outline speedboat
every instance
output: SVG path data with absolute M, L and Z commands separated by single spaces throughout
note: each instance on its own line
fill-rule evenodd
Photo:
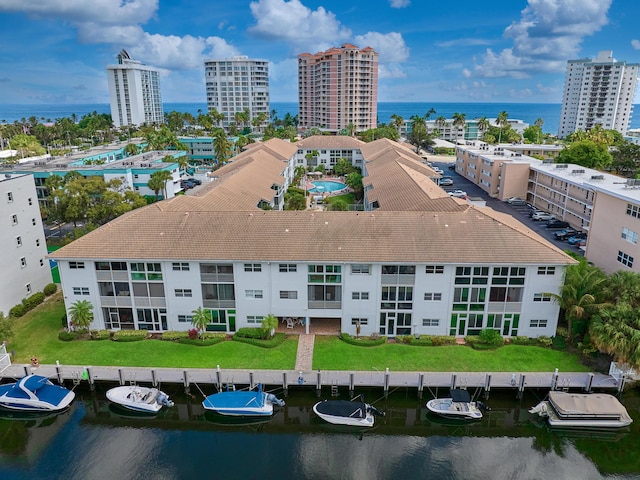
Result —
M 467 390 L 457 388 L 451 390 L 449 398 L 438 398 L 428 401 L 426 405 L 427 409 L 433 413 L 446 418 L 472 420 L 478 420 L 483 418 L 482 410 L 487 408 L 480 402 L 475 402 L 471 400 L 471 396 Z
M 129 385 L 127 386 L 121 386 L 109 389 L 106 394 L 108 400 L 128 409 L 141 412 L 156 413 L 161 410 L 164 406 L 171 407 L 175 404 L 169 399 L 168 395 L 156 388 L 143 387 L 135 385 Z
M 18 382 L 2 385 L 0 385 L 0 406 L 7 409 L 34 412 L 53 412 L 62 410 L 68 407 L 75 397 L 75 393 L 62 386 L 54 385 L 48 378 L 38 375 L 28 375 L 21 378 Z
M 204 408 L 222 415 L 237 416 L 269 416 L 273 414 L 273 405 L 284 406 L 285 402 L 274 395 L 263 391 L 260 383 L 257 391 L 245 390 L 240 391 L 230 390 L 221 392 L 207 396 L 202 403 Z
M 547 398 L 529 410 L 530 414 L 537 414 L 541 417 L 546 417 L 550 426 L 580 428 L 618 428 L 630 425 L 633 421 L 626 409 L 614 395 L 599 393 L 583 394 L 555 391 L 550 391 Z
M 384 413 L 369 404 L 354 399 L 350 401 L 346 400 L 326 400 L 316 403 L 313 407 L 313 411 L 322 419 L 332 424 L 362 427 L 372 427 L 374 424 L 374 416 L 384 416 Z

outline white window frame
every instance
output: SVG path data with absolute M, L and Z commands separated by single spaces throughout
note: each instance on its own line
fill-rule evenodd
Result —
M 192 289 L 175 289 L 174 292 L 175 297 L 182 298 L 194 297 L 193 296 L 193 294 Z
M 280 291 L 279 294 L 279 298 L 282 299 L 288 299 L 292 300 L 298 298 L 298 292 L 296 291 Z
M 260 299 L 264 298 L 263 291 L 264 290 L 245 290 L 245 298 L 248 299 Z
M 422 326 L 425 327 L 439 327 L 440 319 L 434 318 L 428 319 L 430 318 L 423 318 L 422 321 Z

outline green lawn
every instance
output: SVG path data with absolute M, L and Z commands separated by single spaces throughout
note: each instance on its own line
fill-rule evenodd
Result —
M 135 342 L 93 341 L 78 341 L 64 342 L 57 339 L 64 310 L 61 293 L 57 293 L 36 309 L 23 317 L 15 320 L 13 337 L 8 344 L 8 350 L 15 352 L 14 363 L 28 363 L 32 355 L 36 355 L 41 363 L 52 364 L 57 360 L 64 364 L 196 368 L 211 368 L 219 365 L 223 368 L 262 369 L 294 369 L 297 349 L 297 337 L 293 336 L 276 348 L 266 349 L 239 342 L 227 341 L 216 345 L 201 347 L 157 340 L 147 340 Z M 314 351 L 313 368 L 327 370 L 383 370 L 387 368 L 396 371 L 552 371 L 556 368 L 562 371 L 585 372 L 589 369 L 581 364 L 578 356 L 545 348 L 509 345 L 493 351 L 476 351 L 467 346 L 420 347 L 401 344 L 387 344 L 375 347 L 361 347 L 349 345 L 335 337 L 316 336 Z
M 472 371 L 480 372 L 511 371 L 529 372 L 536 371 L 553 371 L 557 368 L 562 371 L 583 372 L 590 371 L 585 365 L 581 364 L 578 356 L 545 348 L 515 345 L 508 345 L 493 351 L 477 351 L 467 346 L 453 346 L 423 347 L 400 344 L 386 344 L 374 347 L 361 347 L 349 345 L 335 337 L 316 337 L 314 349 L 313 368 L 325 370 L 383 370 L 387 368 L 394 371 L 449 371 L 453 372 Z

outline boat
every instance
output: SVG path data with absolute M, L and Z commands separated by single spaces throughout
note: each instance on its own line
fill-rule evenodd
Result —
M 136 385 L 129 385 L 111 388 L 105 393 L 108 400 L 130 410 L 139 412 L 156 413 L 160 411 L 164 406 L 171 407 L 175 404 L 169 399 L 168 395 L 156 388 L 143 387 Z
M 356 399 L 348 400 L 326 400 L 316 403 L 313 407 L 313 411 L 322 419 L 331 424 L 361 427 L 372 427 L 374 424 L 374 416 L 384 416 L 385 414 L 374 407 L 361 400 L 355 400 L 360 397 L 356 397 Z
M 617 398 L 610 394 L 598 393 L 583 394 L 558 391 L 550 391 L 547 398 L 529 410 L 530 414 L 537 414 L 541 417 L 546 417 L 550 426 L 555 427 L 588 428 L 618 428 L 630 425 L 633 421 L 626 409 Z
M 478 420 L 482 419 L 483 415 L 482 410 L 487 407 L 480 402 L 476 402 L 472 401 L 469 392 L 464 389 L 457 388 L 450 391 L 450 397 L 446 398 L 436 398 L 427 402 L 426 406 L 429 411 L 442 417 L 451 419 Z
M 38 375 L 25 375 L 18 382 L 2 385 L 0 385 L 0 407 L 12 410 L 16 410 L 30 412 L 54 412 L 63 410 L 69 406 L 75 397 L 75 393 L 62 386 L 54 385 L 48 378 Z
M 237 391 L 232 389 L 207 396 L 202 403 L 203 407 L 207 410 L 215 412 L 221 415 L 236 416 L 269 416 L 273 414 L 273 405 L 284 406 L 285 402 L 274 395 L 263 391 L 261 384 L 258 384 L 258 390 L 245 390 Z

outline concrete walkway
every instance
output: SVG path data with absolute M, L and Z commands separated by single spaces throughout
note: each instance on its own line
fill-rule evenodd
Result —
M 298 342 L 297 355 L 296 359 L 295 370 L 302 371 L 312 371 L 312 363 L 314 346 L 315 334 L 300 334 Z

